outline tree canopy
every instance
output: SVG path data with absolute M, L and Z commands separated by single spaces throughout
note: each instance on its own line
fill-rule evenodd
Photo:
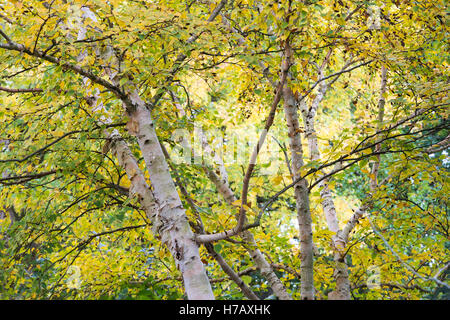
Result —
M 448 200 L 449 145 L 448 95 L 449 83 L 448 7 L 446 1 L 292 0 L 265 1 L 245 0 L 151 0 L 0 0 L 0 299 L 449 299 L 450 231 Z

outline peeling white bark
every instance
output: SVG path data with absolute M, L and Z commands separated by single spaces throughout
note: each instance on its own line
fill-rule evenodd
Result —
M 296 205 L 299 228 L 301 260 L 301 297 L 305 300 L 314 300 L 313 258 L 312 224 L 309 203 L 309 193 L 306 180 L 303 179 L 294 186 L 294 193 L 296 201 Z M 294 174 L 294 180 L 300 179 L 300 171 L 304 164 L 303 159 L 303 151 L 298 118 L 296 100 L 293 93 L 287 84 L 283 88 L 284 109 L 288 130 L 289 142 L 291 151 L 292 167 Z
M 131 134 L 136 136 L 142 154 L 144 158 L 153 188 L 153 194 L 149 189 L 144 177 L 128 147 L 121 138 L 117 131 L 110 137 L 112 143 L 113 151 L 118 157 L 120 164 L 123 165 L 132 183 L 131 193 L 136 193 L 141 203 L 153 222 L 154 231 L 161 236 L 161 240 L 168 248 L 175 260 L 177 266 L 183 276 L 185 289 L 188 299 L 203 300 L 214 300 L 213 292 L 203 264 L 200 259 L 199 248 L 194 239 L 194 234 L 190 228 L 186 214 L 171 176 L 155 130 L 150 112 L 136 90 L 128 94 L 122 100 L 130 118 L 127 128 Z M 105 67 L 105 73 L 115 82 L 114 75 L 109 67 Z M 79 36 L 83 38 L 85 33 L 80 31 Z M 88 8 L 88 13 L 92 13 Z M 80 59 L 85 58 L 81 55 Z
M 144 158 L 153 188 L 153 192 L 159 208 L 157 215 L 160 224 L 155 227 L 162 240 L 168 247 L 175 259 L 177 265 L 183 276 L 186 292 L 189 299 L 205 300 L 214 298 L 206 272 L 200 258 L 198 246 L 194 239 L 194 234 L 190 228 L 186 214 L 171 176 L 155 130 L 153 121 L 150 112 L 137 93 L 133 92 L 129 96 L 129 100 L 125 101 L 131 125 L 128 132 L 136 136 L 141 151 Z

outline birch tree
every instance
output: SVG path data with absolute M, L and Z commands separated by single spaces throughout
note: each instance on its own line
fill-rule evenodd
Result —
M 439 299 L 448 297 L 448 96 L 448 52 L 445 1 L 271 1 L 155 1 L 20 1 L 0 0 L 0 164 L 1 298 L 22 299 L 100 298 L 105 299 L 341 299 Z

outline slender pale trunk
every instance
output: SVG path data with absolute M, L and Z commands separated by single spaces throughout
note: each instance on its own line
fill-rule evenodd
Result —
M 301 259 L 301 297 L 305 300 L 314 300 L 313 259 L 312 223 L 309 202 L 309 192 L 306 179 L 301 179 L 294 187 L 294 191 L 299 228 Z M 289 141 L 291 152 L 292 168 L 294 176 L 293 179 L 297 181 L 300 177 L 300 171 L 304 164 L 303 159 L 303 151 L 299 125 L 296 100 L 293 93 L 287 84 L 283 88 L 284 109 L 288 130 Z
M 344 252 L 345 242 L 341 240 L 341 232 L 331 191 L 326 180 L 322 180 L 318 185 L 320 191 L 321 203 L 329 231 L 335 232 L 332 238 L 333 259 L 335 264 L 334 277 L 336 284 L 336 289 L 329 294 L 328 298 L 334 300 L 350 300 L 351 296 L 350 291 L 350 284 L 348 274 L 348 267 L 344 259 Z M 323 99 L 328 88 L 327 84 L 323 82 L 316 97 L 309 108 L 302 100 L 301 107 L 305 129 L 305 135 L 308 141 L 309 154 L 312 161 L 320 160 L 320 151 L 319 151 L 317 135 L 314 124 L 315 117 L 319 104 Z
M 333 246 L 335 266 L 335 271 L 334 275 L 336 283 L 336 290 L 329 293 L 329 299 L 343 300 L 347 300 L 351 299 L 350 284 L 348 273 L 348 267 L 344 260 L 345 256 L 345 248 L 347 244 L 349 235 L 351 231 L 362 216 L 365 210 L 364 206 L 356 211 L 342 231 L 340 230 L 337 219 L 334 203 L 332 199 L 331 192 L 328 187 L 326 180 L 323 180 L 320 184 L 323 209 L 326 217 L 328 225 L 330 230 L 336 233 L 333 239 Z M 314 127 L 314 116 L 317 109 L 318 105 L 323 98 L 327 88 L 325 83 L 319 90 L 319 94 L 314 101 L 309 112 L 305 107 L 304 116 L 306 129 L 310 146 L 311 158 L 315 160 L 320 158 L 318 147 L 317 139 Z M 378 119 L 377 130 L 381 129 L 382 123 L 384 116 L 385 96 L 387 81 L 387 69 L 382 65 L 381 72 L 381 81 L 380 96 L 378 104 Z M 371 175 L 370 188 L 373 192 L 377 186 L 377 178 L 380 161 L 379 154 L 373 165 Z M 377 144 L 374 151 L 380 151 L 381 145 Z
M 253 235 L 249 230 L 242 231 L 241 235 L 245 243 L 244 245 L 254 263 L 255 263 L 261 274 L 268 282 L 274 293 L 280 300 L 292 300 L 292 297 L 287 293 L 286 289 L 273 270 L 273 269 L 259 249 Z M 237 200 L 226 179 L 223 179 L 218 176 L 209 168 L 205 168 L 205 171 L 210 179 L 216 186 L 217 189 L 225 200 L 230 205 Z
M 259 249 L 253 235 L 250 231 L 244 231 L 241 235 L 245 243 L 245 247 L 258 268 L 262 276 L 267 280 L 275 295 L 281 300 L 292 300 L 292 297 L 287 293 L 286 289 L 280 280 L 274 272 L 271 266 L 267 261 L 263 254 Z
M 320 87 L 319 93 L 310 108 L 303 102 L 301 103 L 301 107 L 305 129 L 305 136 L 307 139 L 310 158 L 313 161 L 320 160 L 320 152 L 318 146 L 318 142 L 317 135 L 314 124 L 315 116 L 319 102 L 322 100 L 326 90 L 326 86 Z M 322 180 L 318 185 L 322 201 L 321 202 L 329 230 L 335 233 L 339 232 L 339 225 L 332 195 L 326 180 Z

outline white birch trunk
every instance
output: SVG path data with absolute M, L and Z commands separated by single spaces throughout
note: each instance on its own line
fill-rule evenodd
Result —
M 318 185 L 320 192 L 322 206 L 328 229 L 334 233 L 332 240 L 332 245 L 335 267 L 334 276 L 336 284 L 336 289 L 329 294 L 329 299 L 336 300 L 350 300 L 350 284 L 348 276 L 348 267 L 344 260 L 344 254 L 345 242 L 341 240 L 341 232 L 331 191 L 326 180 L 322 180 Z M 301 107 L 305 128 L 305 135 L 308 141 L 310 159 L 314 161 L 320 160 L 320 151 L 319 151 L 317 135 L 314 124 L 315 116 L 318 106 L 323 99 L 328 87 L 325 82 L 320 86 L 318 94 L 309 108 L 303 101 Z
M 194 234 L 190 228 L 186 214 L 176 189 L 154 128 L 151 115 L 144 102 L 140 98 L 136 90 L 122 100 L 130 118 L 127 128 L 131 134 L 136 136 L 150 176 L 150 180 L 154 189 L 152 195 L 141 172 L 131 152 L 121 139 L 118 139 L 118 132 L 112 139 L 114 151 L 127 171 L 128 176 L 132 182 L 132 192 L 137 193 L 140 201 L 144 208 L 149 210 L 155 232 L 160 235 L 162 241 L 168 248 L 175 260 L 177 267 L 183 275 L 185 289 L 188 299 L 203 300 L 213 300 L 214 296 L 206 271 L 200 259 L 199 248 L 194 239 Z M 95 15 L 86 7 L 83 13 L 95 20 Z M 109 67 L 104 67 L 105 71 L 112 80 L 114 76 Z M 81 38 L 85 37 L 85 31 L 82 26 L 77 37 Z
M 309 203 L 309 192 L 306 180 L 302 179 L 294 186 L 294 190 L 299 228 L 301 259 L 301 296 L 303 300 L 314 300 L 313 258 L 312 224 Z M 293 180 L 300 179 L 300 171 L 304 164 L 303 159 L 303 152 L 296 104 L 296 100 L 292 91 L 286 83 L 283 89 L 284 108 L 288 131 L 289 141 L 291 152 L 292 169 L 294 174 Z
M 171 176 L 155 130 L 151 115 L 145 104 L 134 91 L 125 103 L 130 119 L 129 132 L 136 136 L 141 151 L 149 173 L 154 195 L 159 209 L 157 215 L 160 224 L 156 226 L 156 229 L 174 257 L 177 265 L 183 276 L 185 288 L 189 299 L 203 300 L 214 299 L 214 297 L 206 271 L 200 259 L 199 248 L 194 239 L 194 234 L 190 228 L 186 214 Z

